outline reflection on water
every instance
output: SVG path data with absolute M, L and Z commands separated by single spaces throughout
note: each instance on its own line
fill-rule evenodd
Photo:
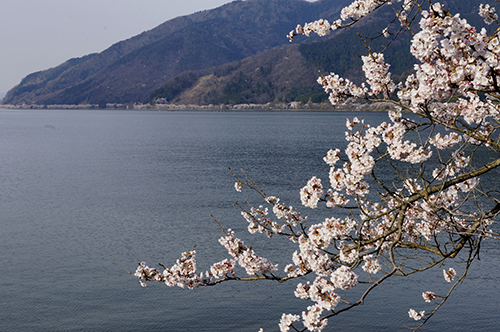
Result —
M 284 240 L 268 241 L 262 236 L 251 237 L 233 202 L 242 198 L 235 191 L 228 167 L 241 168 L 269 194 L 277 195 L 294 206 L 299 206 L 298 191 L 313 174 L 326 178 L 328 170 L 322 159 L 328 149 L 344 146 L 345 117 L 352 117 L 354 113 L 261 112 L 229 113 L 104 111 L 0 111 L 0 209 L 0 263 L 3 268 L 3 277 L 0 282 L 0 331 L 257 331 L 261 326 L 267 331 L 278 330 L 277 323 L 282 313 L 299 313 L 311 303 L 293 297 L 294 281 L 283 284 L 261 283 L 242 284 L 228 283 L 215 287 L 190 291 L 158 284 L 143 288 L 125 270 L 134 270 L 137 262 L 172 264 L 184 252 L 197 245 L 199 269 L 206 270 L 213 261 L 227 258 L 227 254 L 217 241 L 221 231 L 208 214 L 213 213 L 227 228 L 232 228 L 260 254 L 284 266 L 292 252 L 282 253 L 291 246 Z M 498 248 L 491 245 L 476 265 L 477 269 L 426 328 L 430 331 L 452 329 L 456 331 L 491 330 L 498 324 Z M 407 316 L 408 307 L 429 311 L 420 295 L 436 280 L 435 292 L 447 290 L 440 271 L 433 271 L 422 278 L 414 278 L 403 284 L 396 280 L 377 290 L 364 306 L 330 322 L 330 330 L 368 331 L 403 330 L 403 324 L 411 324 Z M 384 115 L 371 113 L 355 114 L 377 124 Z

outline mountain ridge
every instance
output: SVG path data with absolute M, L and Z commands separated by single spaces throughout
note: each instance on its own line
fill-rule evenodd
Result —
M 2 104 L 25 105 L 35 104 L 40 105 L 64 104 L 71 105 L 121 103 L 154 103 L 158 100 L 183 104 L 228 104 L 302 101 L 325 102 L 326 96 L 316 82 L 319 71 L 327 73 L 331 71 L 357 82 L 363 79 L 360 56 L 367 52 L 357 33 L 370 37 L 377 37 L 385 26 L 388 17 L 394 13 L 392 8 L 388 8 L 366 18 L 353 28 L 337 31 L 322 39 L 316 37 L 298 38 L 290 45 L 285 35 L 298 24 L 322 18 L 331 20 L 337 18 L 342 7 L 349 4 L 351 0 L 321 0 L 313 3 L 302 0 L 249 0 L 231 2 L 217 8 L 175 18 L 130 38 L 116 43 L 100 53 L 95 53 L 68 60 L 56 67 L 26 75 L 20 84 L 10 90 L 2 100 Z M 386 59 L 396 80 L 402 80 L 412 69 L 413 60 L 408 52 L 410 40 L 409 34 L 391 43 Z M 476 25 L 482 22 L 477 13 L 478 0 L 445 0 L 448 7 L 462 13 Z M 373 41 L 373 51 L 384 48 L 388 39 L 378 38 Z
M 302 0 L 248 0 L 246 1 L 235 1 L 214 9 L 176 18 L 131 38 L 117 43 L 100 53 L 90 54 L 80 58 L 71 59 L 56 67 L 30 74 L 23 79 L 20 84 L 9 91 L 2 102 L 6 104 L 64 104 L 145 102 L 156 89 L 169 79 L 187 70 L 198 70 L 240 60 L 268 49 L 288 43 L 285 34 L 299 22 L 306 22 L 324 14 L 333 18 L 347 0 L 323 0 L 313 3 Z

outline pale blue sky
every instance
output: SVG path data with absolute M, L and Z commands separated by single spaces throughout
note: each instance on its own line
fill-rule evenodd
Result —
M 100 52 L 115 43 L 151 29 L 166 21 L 175 17 L 190 14 L 197 11 L 214 8 L 232 1 L 224 0 L 0 0 L 0 93 L 5 92 L 20 82 L 23 77 L 30 73 L 56 66 L 68 59 L 96 52 Z

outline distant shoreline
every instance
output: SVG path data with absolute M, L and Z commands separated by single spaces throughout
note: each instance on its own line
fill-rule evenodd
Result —
M 300 102 L 293 102 L 289 103 L 246 104 L 228 105 L 188 105 L 166 104 L 156 104 L 158 105 L 132 103 L 126 104 L 106 104 L 106 108 L 101 105 L 93 104 L 69 105 L 39 105 L 33 104 L 29 105 L 25 104 L 21 105 L 0 105 L 0 109 L 37 110 L 50 109 L 73 110 L 148 110 L 171 111 L 184 111 L 188 110 L 207 111 L 242 111 L 249 110 L 272 111 L 361 111 L 383 112 L 395 107 L 389 103 L 379 103 L 375 104 L 361 103 L 354 102 L 339 106 L 333 106 L 328 103 L 310 103 L 304 104 Z

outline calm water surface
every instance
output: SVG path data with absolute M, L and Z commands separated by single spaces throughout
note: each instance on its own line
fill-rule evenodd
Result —
M 0 282 L 0 331 L 257 331 L 261 326 L 266 331 L 278 331 L 277 324 L 282 313 L 299 313 L 312 303 L 294 298 L 295 281 L 279 285 L 268 282 L 246 284 L 226 283 L 219 286 L 192 291 L 156 284 L 143 288 L 125 270 L 134 270 L 137 262 L 146 261 L 151 267 L 160 262 L 171 266 L 182 252 L 197 246 L 199 269 L 205 271 L 211 263 L 229 257 L 217 241 L 222 233 L 208 214 L 213 213 L 225 228 L 232 228 L 261 255 L 284 265 L 293 251 L 281 255 L 290 245 L 284 240 L 268 241 L 262 236 L 253 237 L 246 233 L 246 226 L 233 202 L 243 198 L 233 190 L 234 181 L 226 167 L 241 168 L 269 194 L 278 195 L 294 206 L 299 206 L 298 191 L 312 175 L 317 175 L 326 179 L 328 170 L 322 159 L 328 149 L 344 146 L 345 117 L 360 116 L 375 124 L 385 120 L 385 114 L 371 113 L 244 112 L 238 113 L 123 111 L 3 111 L 0 116 L 0 264 L 3 273 Z M 494 331 L 500 328 L 499 303 L 499 249 L 490 244 L 476 270 L 424 330 Z M 393 282 L 378 290 L 364 306 L 330 322 L 328 330 L 365 331 L 405 330 L 402 324 L 412 324 L 407 315 L 408 309 L 429 310 L 420 295 L 435 280 L 434 292 L 447 290 L 439 270 L 420 278 L 414 278 L 403 284 Z

